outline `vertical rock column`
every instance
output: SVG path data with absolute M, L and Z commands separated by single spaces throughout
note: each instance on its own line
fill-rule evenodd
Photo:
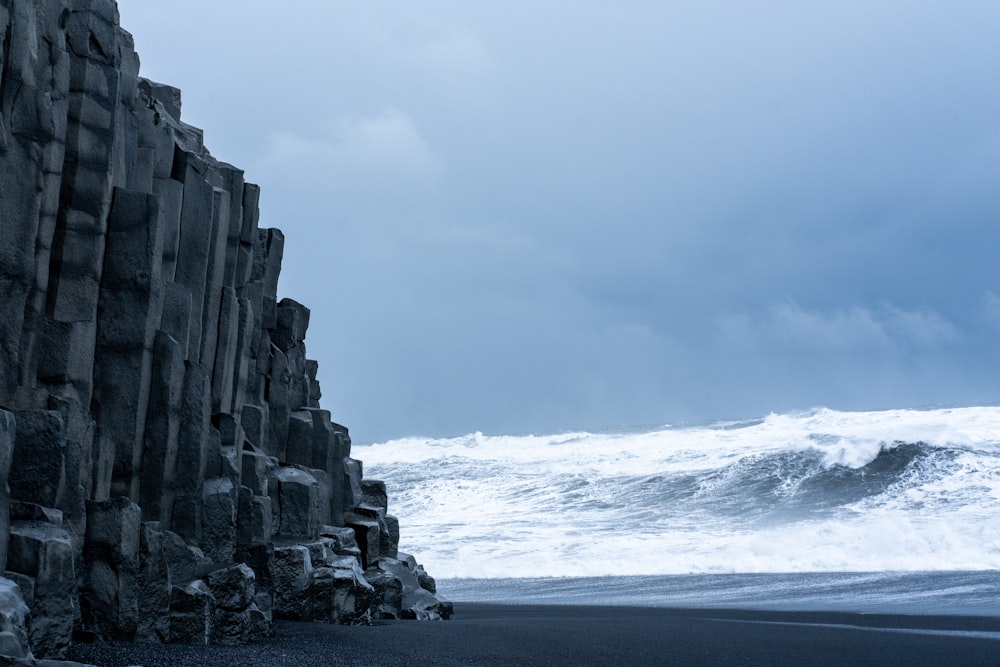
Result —
M 16 500 L 11 517 L 6 576 L 17 583 L 31 611 L 31 616 L 28 630 L 32 648 L 43 655 L 62 656 L 70 644 L 75 613 L 76 599 L 75 550 L 70 535 L 62 526 L 62 513 L 54 508 L 64 487 L 65 471 L 64 465 L 65 439 L 64 424 L 60 411 L 22 410 L 14 412 L 15 436 L 9 479 L 12 498 Z
M 75 450 L 92 452 L 73 457 L 79 467 L 95 466 L 96 472 L 82 471 L 93 495 L 106 498 L 109 494 L 114 451 L 107 438 L 98 439 L 95 447 L 90 409 L 93 392 L 94 357 L 97 334 L 97 315 L 108 218 L 111 207 L 116 168 L 120 168 L 122 114 L 129 113 L 121 101 L 134 86 L 135 75 L 122 69 L 122 54 L 131 54 L 131 40 L 117 27 L 117 8 L 112 0 L 91 0 L 77 4 L 54 22 L 64 26 L 69 57 L 69 85 L 66 139 L 59 206 L 48 269 L 45 311 L 38 357 L 38 379 L 52 395 L 59 396 Z M 75 508 L 77 532 L 81 528 L 83 508 Z
M 110 485 L 110 497 L 124 496 L 135 502 L 139 500 L 143 440 L 151 382 L 154 336 L 160 319 L 162 242 L 157 201 L 152 195 L 116 188 L 108 222 L 107 242 L 101 283 L 95 359 L 93 413 L 98 423 L 98 449 L 104 455 L 113 456 Z
M 111 500 L 89 502 L 85 554 L 86 567 L 80 592 L 80 603 L 85 629 L 101 637 L 123 640 L 132 640 L 137 632 L 139 613 L 139 558 L 141 509 L 124 497 L 119 497 Z
M 169 507 L 167 503 L 168 484 L 172 484 L 176 471 L 181 422 L 185 366 L 180 344 L 163 330 L 157 330 L 154 341 L 149 401 L 151 409 L 147 410 L 147 418 L 143 446 L 139 501 L 145 520 L 160 521 L 166 526 L 169 522 Z
M 0 588 L 0 618 L 25 619 L 23 599 L 31 613 L 27 635 L 37 656 L 57 657 L 65 650 L 73 627 L 105 637 L 165 641 L 241 641 L 266 630 L 273 612 L 335 622 L 360 622 L 378 612 L 361 564 L 399 601 L 407 596 L 394 567 L 416 568 L 395 551 L 398 529 L 378 483 L 364 485 L 361 463 L 350 458 L 350 437 L 319 403 L 318 363 L 306 358 L 307 307 L 276 295 L 285 239 L 280 230 L 259 228 L 259 190 L 236 168 L 212 158 L 200 130 L 180 121 L 180 90 L 138 78 L 139 65 L 130 34 L 120 30 L 115 0 L 0 0 L 0 569 L 13 584 Z M 8 644 L 22 656 L 26 643 L 0 632 L 0 654 Z M 280 588 L 295 584 L 291 599 Z
M 60 197 L 60 183 L 66 137 L 69 84 L 69 56 L 66 50 L 66 37 L 56 21 L 59 6 L 37 7 L 31 3 L 13 3 L 0 9 L 0 43 L 5 60 L 0 77 L 0 154 L 11 167 L 0 170 L 0 236 L 4 239 L 0 254 L 0 404 L 10 404 L 16 385 L 34 388 L 36 357 L 48 278 L 48 266 Z M 49 48 L 34 47 L 40 41 Z

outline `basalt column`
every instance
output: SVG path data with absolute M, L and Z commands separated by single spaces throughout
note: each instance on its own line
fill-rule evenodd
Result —
M 433 582 L 411 557 L 398 553 L 399 524 L 390 514 L 384 484 L 363 478 L 361 463 L 351 458 L 349 431 L 320 405 L 319 364 L 305 353 L 310 309 L 278 293 L 285 238 L 279 230 L 259 226 L 260 190 L 238 169 L 211 156 L 200 130 L 183 123 L 178 89 L 142 79 L 131 36 L 120 27 L 114 0 L 0 0 L 0 656 L 60 658 L 75 635 L 143 641 L 240 642 L 268 633 L 274 616 L 356 624 L 380 616 L 430 618 L 450 615 L 450 605 L 433 594 Z

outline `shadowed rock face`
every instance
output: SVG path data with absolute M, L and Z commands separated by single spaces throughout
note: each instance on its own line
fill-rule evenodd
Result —
M 240 642 L 269 631 L 272 615 L 338 622 L 364 622 L 374 615 L 432 617 L 450 615 L 450 605 L 433 596 L 433 583 L 411 557 L 397 553 L 398 523 L 389 513 L 385 485 L 362 478 L 361 463 L 350 458 L 349 432 L 320 407 L 316 362 L 305 357 L 309 309 L 290 299 L 276 300 L 284 240 L 280 230 L 258 227 L 258 186 L 245 182 L 242 170 L 214 159 L 204 146 L 202 132 L 181 122 L 179 90 L 142 79 L 131 36 L 120 28 L 114 0 L 0 0 L 0 542 L 0 655 L 60 657 L 76 634 L 147 641 Z

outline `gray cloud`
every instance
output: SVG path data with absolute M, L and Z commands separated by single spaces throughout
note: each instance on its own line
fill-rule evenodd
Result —
M 820 405 L 855 408 L 997 401 L 996 258 L 1000 232 L 1000 92 L 994 84 L 1000 5 L 991 2 L 765 3 L 554 2 L 290 2 L 277 12 L 243 2 L 177 3 L 122 3 L 123 25 L 134 32 L 146 75 L 183 88 L 186 120 L 203 127 L 212 153 L 247 169 L 247 178 L 263 185 L 262 224 L 284 228 L 288 239 L 281 291 L 314 309 L 308 347 L 319 361 L 325 404 L 364 441 L 415 433 L 516 432 L 743 416 Z

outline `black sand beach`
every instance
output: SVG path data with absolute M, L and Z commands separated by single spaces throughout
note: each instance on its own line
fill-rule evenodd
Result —
M 276 665 L 302 667 L 348 665 L 877 665 L 1000 665 L 1000 617 L 916 616 L 814 612 L 778 612 L 582 606 L 530 606 L 460 603 L 454 619 L 444 622 L 385 621 L 369 627 L 346 627 L 312 623 L 276 622 L 276 636 L 246 647 L 208 647 L 105 644 L 76 645 L 71 659 L 112 667 L 134 665 L 149 667 Z

